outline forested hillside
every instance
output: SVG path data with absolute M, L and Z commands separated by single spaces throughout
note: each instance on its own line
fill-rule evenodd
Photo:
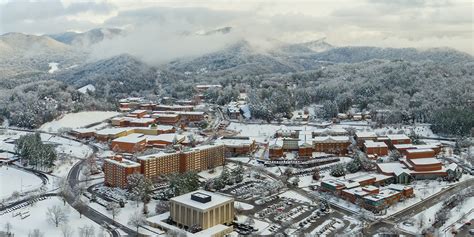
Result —
M 473 125 L 474 77 L 474 58 L 468 54 L 445 48 L 419 50 L 411 48 L 335 47 L 322 40 L 296 44 L 281 44 L 269 50 L 262 50 L 243 40 L 216 52 L 192 58 L 184 58 L 160 65 L 149 65 L 130 55 L 121 55 L 96 61 L 87 60 L 87 51 L 81 51 L 71 42 L 88 37 L 95 40 L 103 40 L 105 36 L 102 31 L 93 31 L 82 35 L 61 34 L 53 36 L 63 43 L 46 36 L 32 36 L 20 34 L 9 34 L 0 36 L 0 63 L 2 67 L 0 105 L 1 113 L 13 126 L 36 127 L 66 112 L 88 109 L 112 109 L 117 100 L 126 96 L 143 96 L 153 100 L 163 96 L 171 96 L 179 99 L 192 98 L 195 84 L 211 83 L 224 85 L 224 91 L 210 90 L 204 95 L 210 100 L 222 105 L 234 99 L 242 91 L 248 92 L 248 98 L 254 118 L 277 119 L 289 115 L 291 111 L 315 104 L 323 104 L 321 116 L 329 118 L 354 106 L 367 111 L 390 110 L 381 123 L 396 123 L 429 122 L 437 132 L 460 135 L 466 134 Z M 48 63 L 56 59 L 60 65 L 76 64 L 71 67 L 64 67 L 53 73 L 48 73 Z M 96 91 L 80 94 L 77 89 L 88 84 L 94 85 Z M 112 32 L 115 36 L 121 32 Z

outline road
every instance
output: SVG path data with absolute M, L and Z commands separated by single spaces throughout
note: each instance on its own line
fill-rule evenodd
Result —
M 131 236 L 136 235 L 136 232 L 128 227 L 116 222 L 103 214 L 99 212 L 88 206 L 84 212 L 83 215 L 100 225 L 107 224 L 107 229 L 112 232 L 113 237 L 117 237 L 120 236 L 119 232 L 111 226 L 116 226 L 120 228 L 124 232 Z M 69 184 L 73 190 L 75 186 L 79 183 L 80 169 L 81 171 L 82 165 L 86 162 L 83 160 L 74 165 L 69 172 L 67 178 Z M 70 205 L 74 207 L 73 204 L 75 200 L 75 196 L 70 196 L 65 199 Z

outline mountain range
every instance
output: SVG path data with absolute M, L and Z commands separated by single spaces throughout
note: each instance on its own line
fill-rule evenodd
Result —
M 89 54 L 89 46 L 107 40 L 112 40 L 128 33 L 118 29 L 99 28 L 82 33 L 67 32 L 58 34 L 37 36 L 18 33 L 9 33 L 0 36 L 0 80 L 27 77 L 33 74 L 38 74 L 45 78 L 57 79 L 78 87 L 88 84 L 103 84 L 101 80 L 109 81 L 117 81 L 134 85 L 140 88 L 150 86 L 156 74 L 152 73 L 158 69 L 184 75 L 207 75 L 211 76 L 234 75 L 255 75 L 273 73 L 288 73 L 319 69 L 325 65 L 345 63 L 355 63 L 373 60 L 401 60 L 418 62 L 427 61 L 438 63 L 454 63 L 466 61 L 474 61 L 471 55 L 448 48 L 437 48 L 422 50 L 411 48 L 346 47 L 338 47 L 330 44 L 323 39 L 303 43 L 291 44 L 281 43 L 269 50 L 257 50 L 250 42 L 243 40 L 239 41 L 220 50 L 197 57 L 189 58 L 183 58 L 161 65 L 148 65 L 139 59 L 129 55 L 122 55 L 96 61 L 90 61 Z M 201 33 L 204 37 L 215 34 L 227 34 L 233 30 L 230 26 Z M 59 71 L 48 76 L 49 66 L 51 62 L 59 63 Z

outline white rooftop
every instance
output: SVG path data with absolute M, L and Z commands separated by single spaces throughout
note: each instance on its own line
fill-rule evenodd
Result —
M 321 136 L 319 137 L 314 137 L 312 140 L 315 142 L 329 143 L 334 142 L 349 142 L 349 137 L 347 136 Z
M 115 142 L 132 143 L 137 143 L 142 141 L 146 139 L 146 138 L 143 134 L 137 133 L 133 133 L 126 136 L 120 137 L 113 140 Z
M 367 140 L 364 142 L 364 146 L 368 148 L 387 148 L 387 145 L 383 142 L 375 142 L 371 140 Z
M 119 166 L 130 168 L 135 167 L 140 167 L 140 164 L 136 162 L 130 161 L 132 160 L 123 159 L 120 161 L 119 161 L 112 159 L 105 159 L 106 162 L 109 162 Z
M 389 135 L 385 135 L 391 140 L 406 140 L 410 139 L 407 135 L 403 134 L 387 134 Z
M 177 142 L 178 141 L 183 141 L 185 138 L 185 136 L 174 133 L 164 133 L 166 134 L 154 135 L 147 135 L 146 138 L 149 141 L 158 141 L 173 142 L 176 137 Z
M 439 164 L 441 163 L 438 159 L 434 158 L 422 158 L 420 159 L 410 159 L 411 162 L 416 165 L 428 165 Z
M 107 128 L 105 129 L 104 129 L 97 131 L 96 132 L 97 135 L 116 135 L 116 134 L 124 132 L 128 130 L 129 129 L 123 128 Z
M 409 149 L 405 151 L 408 153 L 419 153 L 430 152 L 434 152 L 434 150 L 432 149 Z
M 378 136 L 374 133 L 376 132 L 367 132 L 357 131 L 356 134 L 357 137 L 360 138 L 375 138 Z
M 213 207 L 217 206 L 230 201 L 234 201 L 234 198 L 220 194 L 215 193 L 206 191 L 204 190 L 198 190 L 189 193 L 183 194 L 183 195 L 171 198 L 170 200 L 173 201 L 189 206 L 193 207 L 200 210 L 206 210 Z M 191 199 L 191 195 L 196 193 L 200 193 L 211 196 L 211 201 L 204 203 L 197 201 Z

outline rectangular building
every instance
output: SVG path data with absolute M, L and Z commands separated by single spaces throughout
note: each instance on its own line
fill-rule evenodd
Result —
M 140 173 L 140 165 L 139 163 L 124 159 L 120 156 L 116 156 L 112 158 L 104 160 L 104 184 L 108 186 L 114 187 L 118 187 L 123 189 L 127 187 L 127 179 L 129 175 L 136 173 Z
M 179 226 L 184 227 L 199 226 L 204 230 L 220 224 L 231 225 L 234 219 L 234 198 L 202 190 L 199 190 L 179 196 L 170 199 L 170 218 Z

